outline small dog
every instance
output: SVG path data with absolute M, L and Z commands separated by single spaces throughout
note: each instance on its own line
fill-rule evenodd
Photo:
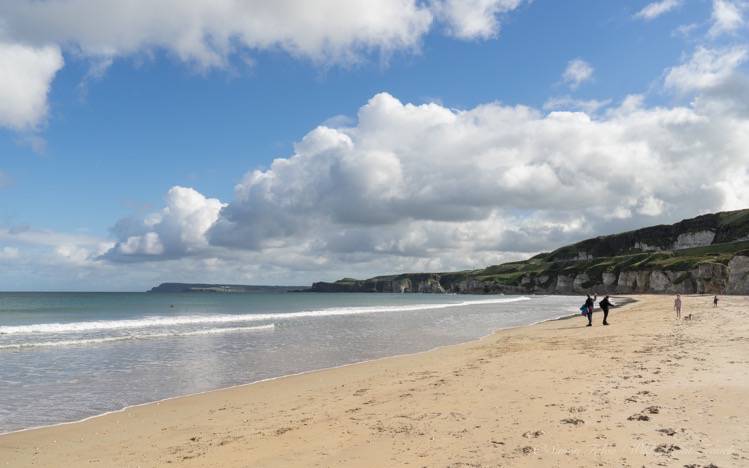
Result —
M 687 314 L 689 315 L 685 315 L 684 320 L 687 321 L 687 320 L 691 321 L 692 319 L 692 314 Z

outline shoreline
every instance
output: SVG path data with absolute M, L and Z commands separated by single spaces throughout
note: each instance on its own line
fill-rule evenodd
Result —
M 128 405 L 121 408 L 85 417 L 80 419 L 37 426 L 4 432 L 0 432 L 0 438 L 4 436 L 18 433 L 58 427 L 80 423 L 114 414 L 121 413 L 130 409 L 158 404 L 183 398 L 187 398 L 250 386 L 262 383 L 275 381 L 289 377 L 301 376 L 324 371 L 339 369 L 362 364 L 376 362 L 388 359 L 420 355 L 449 347 L 462 345 L 483 340 L 503 331 L 531 327 L 547 322 L 566 320 L 580 316 L 580 314 L 572 313 L 520 325 L 497 328 L 482 336 L 461 342 L 441 345 L 421 351 L 384 356 L 376 358 L 314 369 L 257 380 L 203 391 L 178 395 L 156 400 Z M 637 303 L 636 299 L 623 297 L 624 300 L 617 304 L 617 309 L 632 303 Z M 527 295 L 517 295 L 522 297 Z
M 669 297 L 637 296 L 637 302 L 614 308 L 609 318 L 613 326 L 587 328 L 568 320 L 553 320 L 495 331 L 478 339 L 410 354 L 379 358 L 130 407 L 77 422 L 13 432 L 0 436 L 0 465 L 13 466 L 77 466 L 94 462 L 107 466 L 296 466 L 475 465 L 530 466 L 651 465 L 682 466 L 688 462 L 700 465 L 734 466 L 749 463 L 749 430 L 739 416 L 749 412 L 749 377 L 743 357 L 749 354 L 749 297 L 723 297 L 720 309 L 712 309 L 709 296 L 687 297 L 687 313 L 696 314 L 692 321 L 674 321 Z

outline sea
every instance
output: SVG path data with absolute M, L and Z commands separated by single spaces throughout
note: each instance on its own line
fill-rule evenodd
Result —
M 574 314 L 583 300 L 575 296 L 486 296 L 434 294 L 260 293 L 79 293 L 25 292 L 21 293 L 0 293 L 0 433 L 75 421 L 135 405 L 309 371 L 402 354 L 424 351 L 437 347 L 473 340 L 499 329 L 522 326 Z

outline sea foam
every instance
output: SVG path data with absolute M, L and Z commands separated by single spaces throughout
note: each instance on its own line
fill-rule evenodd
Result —
M 5 345 L 0 345 L 0 350 L 6 350 L 30 348 L 43 347 L 68 346 L 78 346 L 123 341 L 162 338 L 192 336 L 209 335 L 242 332 L 252 332 L 271 331 L 275 329 L 275 324 L 268 324 L 259 326 L 245 327 L 229 327 L 183 332 L 156 333 L 142 334 L 134 334 L 96 338 L 91 338 L 67 340 L 29 342 L 18 343 Z
M 487 304 L 498 304 L 529 300 L 529 297 L 514 297 L 512 298 L 497 298 L 482 300 L 464 301 L 448 303 L 353 307 L 329 308 L 296 312 L 280 313 L 201 315 L 154 316 L 136 319 L 74 322 L 66 323 L 43 323 L 26 325 L 4 326 L 0 327 L 0 335 L 37 334 L 54 334 L 136 329 L 154 327 L 169 327 L 194 325 L 269 321 L 363 314 L 443 309 L 448 308 Z

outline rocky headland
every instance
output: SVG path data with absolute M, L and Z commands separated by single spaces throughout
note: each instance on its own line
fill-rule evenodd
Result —
M 316 282 L 308 291 L 319 292 L 370 292 L 403 293 L 537 294 L 604 293 L 630 294 L 635 293 L 668 293 L 749 294 L 749 209 L 736 211 L 707 214 L 670 225 L 659 225 L 614 235 L 602 236 L 586 240 L 535 256 L 527 260 L 502 264 L 476 270 L 442 273 L 410 273 L 380 276 L 362 280 L 346 278 L 333 282 Z

